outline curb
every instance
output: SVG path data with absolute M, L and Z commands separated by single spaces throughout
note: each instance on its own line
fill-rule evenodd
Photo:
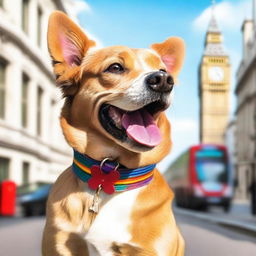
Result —
M 241 221 L 236 220 L 226 219 L 219 217 L 212 216 L 196 212 L 188 210 L 182 209 L 175 207 L 174 208 L 174 213 L 197 218 L 203 220 L 204 220 L 222 225 L 228 226 L 234 228 L 243 230 L 251 233 L 256 236 L 256 224 L 252 223 L 253 224 L 244 223 Z

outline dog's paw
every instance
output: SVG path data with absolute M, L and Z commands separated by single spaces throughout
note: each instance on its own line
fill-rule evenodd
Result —
M 151 256 L 156 255 L 151 252 L 147 250 L 141 248 L 127 243 L 120 244 L 120 243 L 113 242 L 111 248 L 113 252 L 113 256 Z
M 122 244 L 119 244 L 115 242 L 113 242 L 111 248 L 114 254 L 112 255 L 117 256 L 131 256 L 140 255 L 141 250 L 140 248 L 126 243 Z

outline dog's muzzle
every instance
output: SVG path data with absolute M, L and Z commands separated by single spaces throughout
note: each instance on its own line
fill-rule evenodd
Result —
M 145 78 L 146 84 L 150 90 L 160 93 L 169 93 L 172 91 L 174 84 L 173 78 L 169 74 L 164 71 L 161 70 L 161 71 L 154 72 L 150 74 Z

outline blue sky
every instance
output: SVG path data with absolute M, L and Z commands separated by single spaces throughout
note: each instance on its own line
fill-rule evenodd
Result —
M 179 78 L 179 84 L 175 87 L 173 104 L 166 113 L 172 124 L 173 129 L 172 133 L 173 143 L 173 148 L 170 154 L 159 166 L 163 170 L 183 151 L 191 145 L 199 142 L 198 137 L 199 117 L 198 78 L 197 74 L 200 61 L 203 51 L 203 47 L 205 35 L 211 13 L 211 0 L 196 0 L 131 0 L 127 1 L 105 0 L 75 0 L 80 25 L 99 42 L 102 46 L 119 45 L 126 45 L 130 47 L 141 48 L 147 48 L 153 43 L 160 42 L 171 36 L 180 36 L 185 40 L 186 46 L 186 56 L 183 68 Z M 241 26 L 244 19 L 251 17 L 251 0 L 218 0 L 215 6 L 215 16 L 224 37 L 224 46 L 231 59 L 232 73 L 231 116 L 235 108 L 235 98 L 233 94 L 235 83 L 235 73 L 238 67 L 240 61 L 242 50 L 242 41 Z

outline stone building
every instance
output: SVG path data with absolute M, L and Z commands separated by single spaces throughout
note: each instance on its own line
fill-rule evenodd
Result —
M 19 185 L 35 182 L 50 182 L 54 181 L 61 171 L 71 163 L 71 150 L 67 145 L 60 130 L 58 117 L 61 104 L 61 99 L 56 88 L 46 42 L 46 37 L 48 18 L 49 14 L 54 10 L 58 9 L 66 12 L 64 3 L 68 1 L 53 0 L 0 0 L 0 113 L 0 181 L 6 179 L 10 179 L 14 181 Z
M 235 167 L 237 180 L 236 195 L 237 198 L 243 200 L 248 200 L 250 196 L 248 188 L 249 188 L 253 180 L 256 182 L 256 28 L 256 16 L 255 12 L 256 8 L 256 0 L 253 1 L 253 20 L 244 20 L 242 27 L 243 48 L 242 57 L 236 76 L 236 85 L 235 92 L 237 97 L 236 116 L 236 132 L 235 137 L 236 145 L 235 143 L 236 153 L 236 165 Z
M 230 82 L 230 64 L 229 57 L 224 49 L 222 35 L 219 29 L 212 9 L 212 14 L 205 38 L 205 46 L 204 51 L 199 68 L 198 76 L 199 84 L 200 112 L 200 143 L 207 143 L 224 144 L 224 135 L 225 129 L 228 123 L 229 114 Z

